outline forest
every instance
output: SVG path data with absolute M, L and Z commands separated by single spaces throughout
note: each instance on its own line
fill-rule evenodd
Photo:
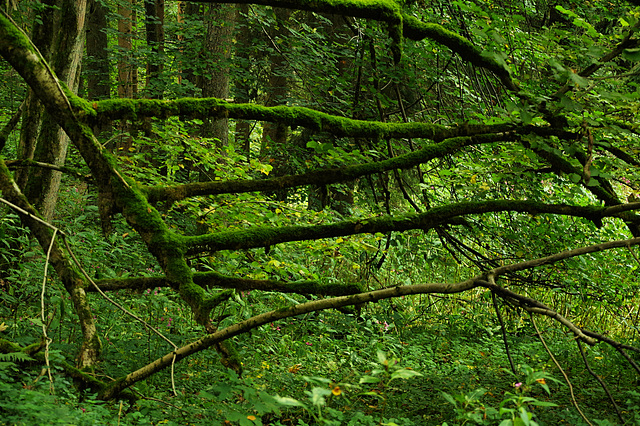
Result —
M 7 0 L 0 5 L 0 351 L 0 425 L 501 425 L 640 425 L 640 124 L 640 1 L 596 0 L 435 0 L 221 0 Z

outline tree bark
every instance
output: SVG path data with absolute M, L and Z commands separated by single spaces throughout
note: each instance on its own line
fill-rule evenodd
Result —
M 78 87 L 80 74 L 80 65 L 84 48 L 84 39 L 86 0 L 54 0 L 42 18 L 43 24 L 35 27 L 34 36 L 44 57 L 49 60 L 52 69 L 62 81 L 75 93 Z M 33 138 L 33 130 L 28 128 L 29 135 L 25 136 L 22 148 L 23 159 L 32 159 L 36 161 L 62 166 L 65 161 L 69 142 L 65 134 L 51 118 L 45 115 L 40 125 L 37 139 Z M 51 220 L 54 214 L 61 177 L 61 172 L 50 169 L 30 168 L 24 188 L 25 194 L 30 203 L 39 211 L 46 220 Z M 38 113 L 32 109 L 29 114 L 31 120 Z M 34 104 L 29 102 L 35 108 L 39 108 Z
M 145 8 L 145 22 L 147 46 L 151 52 L 147 60 L 146 89 L 146 97 L 153 99 L 160 99 L 163 97 L 164 85 L 162 77 L 164 58 L 164 38 L 165 0 L 145 0 L 144 4 Z
M 203 76 L 200 80 L 200 85 L 203 97 L 213 97 L 225 99 L 229 97 L 229 82 L 230 60 L 232 48 L 232 39 L 236 16 L 236 8 L 234 4 L 210 4 L 205 15 L 205 23 L 207 30 L 204 48 L 204 53 L 207 65 Z M 214 120 L 205 119 L 202 131 L 204 137 L 215 139 L 218 147 L 228 146 L 228 118 L 222 118 Z

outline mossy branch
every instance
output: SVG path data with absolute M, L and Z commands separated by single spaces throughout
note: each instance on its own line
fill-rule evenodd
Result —
M 484 52 L 475 46 L 468 40 L 456 33 L 446 29 L 440 25 L 432 23 L 424 23 L 413 16 L 401 11 L 401 3 L 391 0 L 195 0 L 196 2 L 215 3 L 230 3 L 253 4 L 284 8 L 342 15 L 368 19 L 385 22 L 389 25 L 389 34 L 392 40 L 391 49 L 395 63 L 399 62 L 402 52 L 402 39 L 406 38 L 417 41 L 427 38 L 432 40 L 449 48 L 456 53 L 465 61 L 494 72 L 505 86 L 516 93 L 519 89 L 511 78 L 510 70 L 506 63 L 490 52 Z
M 486 52 L 473 45 L 470 41 L 458 34 L 449 30 L 438 24 L 430 23 L 425 23 L 412 16 L 405 14 L 403 18 L 404 29 L 403 33 L 405 37 L 414 40 L 420 40 L 428 38 L 449 48 L 460 56 L 463 60 L 471 63 L 476 66 L 492 71 L 500 80 L 507 89 L 517 92 L 521 89 L 512 81 L 510 69 L 503 60 L 500 60 L 498 55 L 490 52 Z
M 484 144 L 500 141 L 512 140 L 518 136 L 512 132 L 450 138 L 438 143 L 428 145 L 416 151 L 389 159 L 376 162 L 313 171 L 308 173 L 256 180 L 246 180 L 199 182 L 173 186 L 162 186 L 146 187 L 144 191 L 150 203 L 167 200 L 176 201 L 195 196 L 262 191 L 270 191 L 307 185 L 323 185 L 349 181 L 364 176 L 389 170 L 410 168 L 437 158 L 452 154 L 465 146 Z
M 193 282 L 197 285 L 206 289 L 219 288 L 231 288 L 242 291 L 255 290 L 308 295 L 335 296 L 354 294 L 363 291 L 358 283 L 324 283 L 318 280 L 285 281 L 279 280 L 266 280 L 250 279 L 226 275 L 213 271 L 197 272 L 193 274 Z M 162 287 L 170 287 L 169 283 L 163 275 L 154 277 L 146 277 L 96 280 L 96 284 L 103 291 L 129 290 L 140 291 Z M 86 292 L 97 291 L 92 287 L 87 287 Z
M 146 117 L 166 118 L 171 117 L 182 117 L 204 119 L 226 118 L 274 122 L 293 127 L 305 127 L 313 131 L 330 133 L 338 137 L 405 138 L 423 138 L 439 141 L 447 138 L 508 131 L 514 127 L 510 124 L 484 125 L 468 125 L 449 127 L 435 124 L 415 122 L 403 123 L 385 123 L 377 121 L 357 120 L 321 112 L 305 107 L 281 106 L 270 107 L 246 103 L 233 103 L 217 98 L 182 98 L 173 100 L 135 99 L 113 99 L 94 102 L 95 115 L 80 117 L 87 123 L 91 125 L 118 119 L 126 119 L 135 120 Z
M 393 231 L 400 232 L 412 229 L 430 229 L 439 225 L 450 224 L 462 216 L 476 214 L 504 212 L 508 211 L 533 214 L 548 214 L 565 215 L 585 218 L 599 224 L 603 216 L 616 216 L 622 213 L 609 211 L 605 207 L 595 206 L 575 206 L 563 204 L 548 204 L 532 201 L 496 200 L 477 202 L 463 202 L 435 208 L 420 214 L 409 214 L 397 217 L 387 216 L 345 221 L 332 224 L 309 226 L 261 227 L 239 230 L 221 232 L 186 238 L 187 254 L 265 247 L 285 242 L 320 239 L 367 233 L 372 234 Z

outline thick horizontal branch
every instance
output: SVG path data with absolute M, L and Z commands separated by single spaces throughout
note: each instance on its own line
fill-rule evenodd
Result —
M 397 217 L 387 216 L 356 220 L 344 221 L 332 224 L 309 226 L 263 227 L 221 232 L 192 237 L 184 237 L 188 247 L 187 254 L 265 247 L 285 242 L 309 240 L 368 233 L 372 234 L 393 231 L 400 232 L 412 229 L 430 229 L 436 226 L 451 223 L 463 215 L 503 212 L 507 211 L 534 214 L 552 214 L 582 217 L 599 224 L 601 220 L 605 216 L 606 208 L 597 206 L 575 206 L 560 204 L 548 204 L 532 201 L 495 200 L 497 201 L 469 202 L 456 203 L 435 208 L 420 214 L 410 214 Z
M 320 112 L 306 107 L 280 106 L 269 107 L 253 104 L 232 103 L 216 98 L 182 98 L 173 100 L 139 99 L 113 99 L 94 102 L 91 107 L 77 112 L 83 119 L 90 124 L 120 119 L 136 120 L 145 117 L 167 118 L 174 116 L 204 119 L 226 118 L 275 122 L 293 127 L 305 127 L 318 132 L 327 132 L 339 137 L 402 138 L 423 138 L 439 141 L 447 138 L 505 131 L 511 130 L 513 126 L 509 124 L 487 125 L 467 125 L 451 127 L 428 123 L 411 122 L 407 123 L 385 123 L 376 121 L 356 120 Z
M 361 286 L 356 283 L 325 283 L 315 280 L 290 281 L 249 279 L 240 277 L 224 275 L 214 271 L 198 272 L 193 274 L 193 282 L 197 285 L 206 289 L 219 288 L 231 288 L 242 291 L 255 290 L 308 295 L 331 296 L 340 296 L 354 294 L 361 292 Z M 155 276 L 153 277 L 146 277 L 96 280 L 96 285 L 103 291 L 133 290 L 141 292 L 145 290 L 171 286 L 165 276 Z M 94 287 L 90 286 L 85 290 L 88 292 L 97 291 Z
M 197 182 L 174 186 L 158 186 L 145 188 L 145 192 L 150 203 L 154 203 L 165 200 L 176 201 L 195 196 L 212 195 L 230 193 L 242 193 L 260 191 L 270 191 L 307 185 L 323 185 L 349 181 L 367 175 L 395 169 L 406 169 L 455 152 L 463 147 L 513 139 L 518 136 L 513 133 L 498 133 L 473 136 L 448 138 L 439 143 L 428 145 L 423 148 L 413 152 L 382 161 L 335 168 L 318 170 L 298 175 L 291 175 L 274 178 L 255 180 L 248 180 Z

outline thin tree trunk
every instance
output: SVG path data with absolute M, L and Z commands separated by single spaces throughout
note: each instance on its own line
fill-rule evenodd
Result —
M 251 56 L 253 56 L 254 50 L 251 45 L 251 29 L 247 21 L 246 17 L 249 10 L 249 6 L 245 4 L 238 4 L 237 17 L 238 28 L 236 38 L 237 42 L 237 46 L 235 54 L 237 59 L 240 55 L 244 60 L 243 62 L 249 64 Z M 249 160 L 251 148 L 250 144 L 251 122 L 244 120 L 236 120 L 235 137 L 236 145 L 240 148 Z M 247 79 L 240 78 L 234 82 L 235 87 L 234 100 L 238 103 L 248 103 L 251 101 L 250 88 Z
M 110 67 L 108 53 L 108 39 L 106 31 L 107 27 L 107 14 L 108 10 L 101 1 L 93 0 L 89 0 L 87 7 L 87 19 L 86 41 L 87 59 L 83 65 L 87 75 L 87 98 L 91 100 L 102 100 L 110 98 Z M 103 124 L 94 127 L 94 132 L 99 138 L 102 133 L 110 134 L 111 124 Z

